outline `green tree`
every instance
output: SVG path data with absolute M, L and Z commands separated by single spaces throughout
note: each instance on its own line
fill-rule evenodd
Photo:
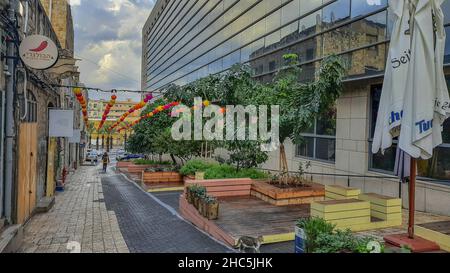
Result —
M 286 175 L 289 173 L 284 143 L 289 137 L 297 144 L 302 143 L 301 133 L 312 126 L 315 119 L 333 106 L 336 100 L 340 96 L 342 89 L 342 81 L 345 70 L 341 59 L 335 56 L 328 57 L 323 60 L 316 76 L 316 80 L 306 83 L 300 83 L 299 78 L 301 71 L 299 64 L 297 54 L 288 54 L 283 56 L 285 63 L 279 70 L 271 83 L 266 86 L 262 87 L 262 92 L 260 91 L 253 95 L 253 100 L 261 104 L 278 104 L 280 107 L 279 137 L 280 145 L 280 171 Z

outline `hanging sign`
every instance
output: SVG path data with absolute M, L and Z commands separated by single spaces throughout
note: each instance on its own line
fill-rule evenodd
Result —
M 49 137 L 63 137 L 72 138 L 74 135 L 74 110 L 63 110 L 49 109 Z
M 50 68 L 55 65 L 58 59 L 58 49 L 56 45 L 50 38 L 40 35 L 32 35 L 23 39 L 20 45 L 19 49 L 19 53 L 22 60 L 27 66 L 34 69 L 43 70 Z

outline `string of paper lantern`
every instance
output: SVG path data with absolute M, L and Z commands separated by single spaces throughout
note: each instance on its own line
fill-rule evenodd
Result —
M 179 105 L 181 103 L 179 102 L 173 102 L 163 106 L 159 106 L 151 112 L 143 116 L 142 116 L 137 120 L 117 130 L 119 131 L 119 132 L 123 130 L 127 130 L 133 127 L 141 122 L 146 119 L 152 118 L 153 117 L 157 114 L 166 110 L 168 110 Z M 202 103 L 204 107 L 208 107 L 211 103 L 207 100 Z M 195 106 L 190 109 L 196 110 L 195 109 L 197 108 Z M 183 110 L 178 110 L 176 112 L 180 112 Z
M 88 124 L 88 118 L 87 103 L 83 95 L 82 90 L 81 88 L 74 88 L 73 91 L 76 97 L 82 108 L 82 113 L 84 122 L 87 128 Z
M 98 130 L 99 131 L 103 128 L 104 124 L 105 123 L 110 112 L 112 107 L 115 105 L 117 97 L 114 91 L 113 90 L 113 95 L 112 95 L 110 100 L 106 106 L 106 107 L 103 114 L 101 121 L 99 125 Z
M 119 118 L 108 130 L 110 132 L 120 125 L 123 121 L 124 122 L 127 117 L 131 114 L 145 107 L 146 104 L 153 99 L 153 95 L 151 94 L 147 94 L 143 101 L 140 102 L 132 107 Z
M 168 110 L 180 104 L 179 102 L 173 102 L 163 106 L 159 106 L 157 107 L 151 112 L 141 117 L 135 121 L 123 127 L 118 130 L 119 132 L 123 130 L 127 130 L 133 127 L 138 124 L 142 121 L 146 119 L 151 118 L 157 114 L 166 110 Z

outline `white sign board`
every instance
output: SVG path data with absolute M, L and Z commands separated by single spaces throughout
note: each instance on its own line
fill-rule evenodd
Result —
M 63 110 L 49 109 L 49 137 L 65 137 L 72 138 L 74 135 L 74 110 Z
M 74 129 L 73 134 L 73 136 L 69 139 L 69 143 L 81 143 L 81 131 L 78 129 Z
M 19 50 L 20 57 L 25 64 L 29 67 L 35 69 L 42 70 L 50 68 L 55 65 L 58 59 L 58 49 L 56 45 L 50 38 L 40 35 L 32 35 L 23 39 L 20 45 Z

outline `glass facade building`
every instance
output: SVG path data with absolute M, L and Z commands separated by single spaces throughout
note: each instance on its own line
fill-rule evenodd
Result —
M 295 157 L 336 165 L 336 169 L 365 174 L 370 171 L 392 172 L 395 150 L 388 151 L 385 155 L 371 155 L 370 148 L 376 116 L 392 26 L 392 19 L 388 10 L 389 0 L 164 0 L 159 0 L 143 30 L 142 88 L 146 90 L 159 90 L 171 84 L 184 85 L 210 74 L 221 73 L 237 63 L 245 63 L 252 66 L 256 80 L 270 81 L 283 62 L 282 56 L 288 53 L 295 53 L 299 55 L 302 71 L 299 81 L 313 80 L 322 59 L 331 54 L 338 54 L 344 59 L 347 70 L 346 87 L 348 92 L 352 92 L 352 82 L 364 91 L 348 103 L 361 99 L 362 110 L 359 117 L 355 117 L 353 108 L 347 117 L 344 109 L 348 99 L 344 97 L 329 115 L 316 121 L 313 127 L 304 132 L 305 140 L 303 144 L 292 149 Z M 420 168 L 422 176 L 450 180 L 450 123 L 444 127 L 445 144 L 440 147 L 434 162 L 424 162 Z M 342 155 L 363 153 L 365 168 L 357 171 L 352 169 L 352 164 L 343 165 L 341 161 L 352 161 Z M 450 63 L 450 0 L 444 3 L 448 41 L 446 52 L 446 63 Z M 358 129 L 352 128 L 347 130 L 361 130 L 367 128 L 365 134 L 346 133 L 347 127 L 360 125 Z
M 249 63 L 254 69 L 257 78 L 267 79 L 280 67 L 284 53 L 297 53 L 300 57 L 304 72 L 302 76 L 305 80 L 312 78 L 318 62 L 324 57 L 332 53 L 341 54 L 347 60 L 349 68 L 349 76 L 354 77 L 376 74 L 383 71 L 390 26 L 386 0 L 244 0 L 166 0 L 165 5 L 156 18 L 154 24 L 144 29 L 143 87 L 152 90 L 160 89 L 171 83 L 182 85 L 210 74 L 219 73 L 230 68 L 234 63 Z

